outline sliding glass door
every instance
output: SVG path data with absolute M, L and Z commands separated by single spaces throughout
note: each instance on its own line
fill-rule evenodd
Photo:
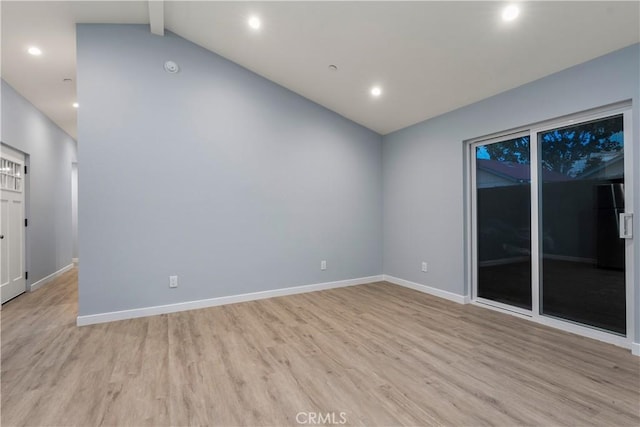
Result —
M 625 148 L 625 131 L 628 139 L 630 111 L 621 109 L 530 129 L 517 134 L 476 142 L 471 145 L 473 298 L 478 302 L 521 313 L 549 324 L 571 325 L 621 336 L 627 336 L 629 324 L 631 276 L 628 271 L 632 246 L 624 240 L 631 238 L 630 215 L 625 209 L 631 195 L 629 184 L 630 162 L 625 162 Z
M 625 211 L 624 138 L 622 114 L 582 123 L 538 132 L 539 173 L 540 227 L 542 257 L 540 270 L 541 286 L 541 313 L 624 335 L 626 330 L 625 265 L 625 245 L 619 234 L 620 229 L 619 218 Z
M 532 308 L 531 279 L 531 251 L 530 212 L 531 208 L 530 138 L 527 134 L 496 142 L 490 142 L 475 147 L 475 155 L 478 245 L 477 297 L 528 310 Z

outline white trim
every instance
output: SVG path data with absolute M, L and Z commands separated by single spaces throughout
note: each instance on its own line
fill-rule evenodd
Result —
M 533 320 L 532 313 L 526 314 L 522 312 L 513 310 L 511 307 L 508 309 L 498 305 L 494 302 L 487 303 L 488 300 L 484 300 L 476 298 L 471 300 L 470 304 L 476 306 L 488 309 L 494 311 L 510 315 L 527 320 Z M 506 306 L 506 304 L 503 305 Z
M 72 258 L 72 263 L 77 266 L 79 262 L 79 258 Z
M 630 349 L 632 341 L 625 336 L 618 335 L 604 330 L 595 328 L 564 320 L 559 318 L 551 317 L 547 315 L 541 315 L 533 318 L 537 323 L 555 328 L 567 332 L 604 342 L 628 349 Z
M 499 302 L 484 298 L 478 296 L 472 300 L 482 306 L 491 306 L 501 310 L 512 312 L 519 314 L 527 318 L 533 317 L 532 309 L 525 309 L 517 306 Z
M 632 108 L 632 100 L 628 99 L 603 106 L 589 109 L 574 113 L 570 113 L 559 117 L 546 119 L 526 125 L 513 128 L 462 141 L 466 144 L 471 145 L 475 144 L 482 145 L 489 143 L 498 142 L 504 139 L 518 138 L 520 136 L 529 134 L 531 130 L 546 130 L 576 124 L 577 121 L 588 121 L 608 116 L 622 113 L 626 110 Z
M 270 298 L 318 291 L 337 288 L 366 284 L 384 280 L 382 275 L 373 276 L 330 282 L 298 286 L 250 293 L 219 297 L 164 305 L 147 307 L 118 311 L 79 316 L 77 318 L 77 326 L 81 326 L 137 318 L 204 308 Z
M 639 171 L 635 170 L 633 161 L 634 157 L 633 149 L 634 151 L 635 142 L 633 138 L 632 107 L 631 106 L 623 112 L 624 165 L 625 207 L 625 213 L 629 213 L 633 215 L 634 209 L 634 204 L 639 203 L 634 198 L 634 183 Z M 636 284 L 638 280 L 636 275 L 637 270 L 634 246 L 634 238 L 625 239 L 625 262 L 626 300 L 627 304 L 626 308 L 627 316 L 626 332 L 632 344 L 636 334 L 635 327 L 640 311 L 636 306 L 635 301 Z
M 464 208 L 465 230 L 464 240 L 466 260 L 465 261 L 465 293 L 472 297 L 475 292 L 473 285 L 476 281 L 476 267 L 477 261 L 475 253 L 476 244 L 475 233 L 476 222 L 473 217 L 475 199 L 476 195 L 475 181 L 476 165 L 476 154 L 472 155 L 472 150 L 470 145 L 463 141 L 463 157 L 465 165 L 464 170 L 464 175 L 465 179 L 463 191 L 465 199 Z
M 631 346 L 632 354 L 638 356 L 640 356 L 640 343 L 635 343 L 634 341 Z
M 479 257 L 477 229 L 478 228 L 477 219 L 477 154 L 476 147 L 479 145 L 469 144 L 468 149 L 470 171 L 469 184 L 469 196 L 467 210 L 467 215 L 469 215 L 469 226 L 466 232 L 470 233 L 468 241 L 470 244 L 468 251 L 470 257 L 468 265 L 470 271 L 467 277 L 470 282 L 466 285 L 472 300 L 478 295 L 478 283 Z
M 468 296 L 456 294 L 454 293 L 429 286 L 420 284 L 388 275 L 383 275 L 383 280 L 394 284 L 419 291 L 428 294 L 455 302 L 461 304 L 467 304 L 471 301 Z
M 73 268 L 74 264 L 72 263 L 53 273 L 45 277 L 30 285 L 28 285 L 29 291 L 34 291 L 40 288 Z
M 542 209 L 543 209 L 541 197 L 542 185 L 540 178 L 542 174 L 540 162 L 541 153 L 538 138 L 538 133 L 532 129 L 530 132 L 530 215 L 531 270 L 532 314 L 532 319 L 538 320 L 541 312 L 541 279 L 543 276 L 543 237 L 541 233 L 541 227 Z

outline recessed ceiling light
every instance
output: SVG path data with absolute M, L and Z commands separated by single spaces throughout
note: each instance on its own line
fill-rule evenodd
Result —
M 375 97 L 379 97 L 382 93 L 381 87 L 375 86 L 370 90 L 371 95 Z
M 78 107 L 79 109 L 79 103 L 75 102 L 72 104 L 73 107 L 77 109 Z
M 33 46 L 28 48 L 28 53 L 35 56 L 38 56 L 42 54 L 42 50 L 37 47 Z
M 259 18 L 255 16 L 251 16 L 248 21 L 248 25 L 252 28 L 257 30 L 258 29 L 261 27 L 261 22 Z
M 504 21 L 511 21 L 516 19 L 519 15 L 520 11 L 517 5 L 509 5 L 508 6 L 504 8 L 502 13 L 502 17 Z

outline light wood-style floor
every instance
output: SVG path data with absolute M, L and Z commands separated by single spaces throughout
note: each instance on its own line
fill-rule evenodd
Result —
M 349 425 L 544 425 L 601 426 L 640 425 L 640 360 L 627 350 L 568 334 L 475 306 L 463 306 L 386 283 L 379 283 L 85 327 L 76 328 L 77 274 L 73 270 L 38 291 L 20 297 L 6 304 L 1 312 L 2 425 L 221 425 L 295 425 L 298 412 L 332 413 L 339 424 L 341 411 Z M 297 419 L 306 422 L 307 414 Z

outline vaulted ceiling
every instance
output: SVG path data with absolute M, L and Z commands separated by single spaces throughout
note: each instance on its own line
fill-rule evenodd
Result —
M 460 1 L 438 2 L 215 2 L 167 1 L 150 5 L 148 1 L 26 2 L 2 1 L 2 77 L 69 134 L 76 136 L 76 111 L 72 106 L 76 96 L 75 23 L 151 23 L 158 25 L 231 60 L 380 134 L 385 134 L 507 90 L 640 41 L 640 10 L 638 1 L 557 1 L 515 2 L 520 8 L 518 19 L 507 22 L 500 16 L 507 2 Z M 247 25 L 250 17 L 259 17 L 261 24 L 258 31 Z M 27 54 L 29 46 L 37 46 L 44 52 L 38 57 Z M 378 97 L 371 96 L 370 89 L 377 84 L 383 93 Z

